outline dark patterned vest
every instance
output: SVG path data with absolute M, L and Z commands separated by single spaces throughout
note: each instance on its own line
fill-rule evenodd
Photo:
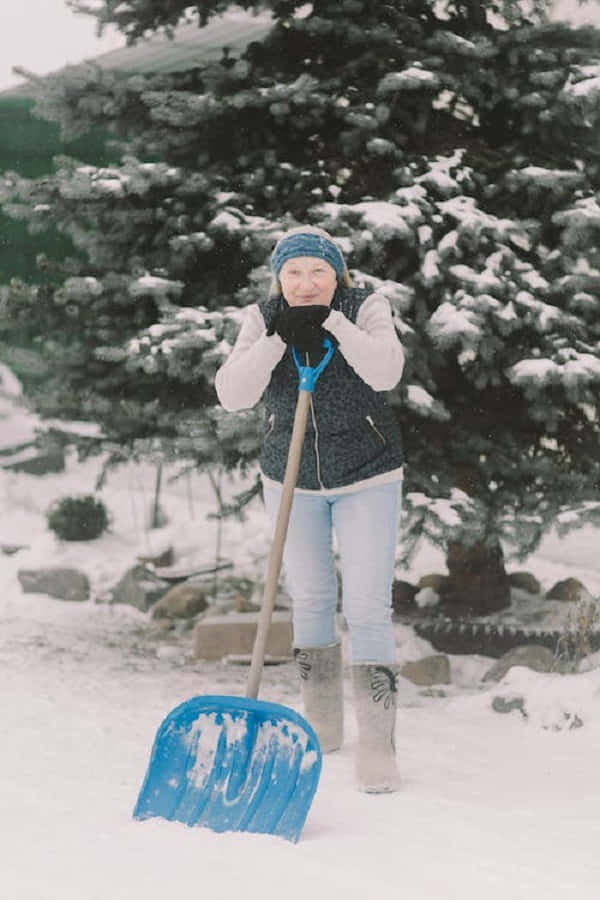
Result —
M 401 437 L 396 416 L 386 401 L 384 392 L 376 392 L 358 376 L 337 348 L 331 360 L 318 379 L 312 397 L 297 483 L 298 487 L 312 490 L 339 488 L 396 469 L 403 464 Z M 260 463 L 263 473 L 271 479 L 283 482 L 298 393 L 298 374 L 291 349 L 287 347 L 284 356 L 273 371 L 264 395 L 265 413 L 265 430 Z M 342 312 L 354 324 L 361 306 L 372 291 L 345 287 L 336 291 L 331 307 Z M 267 328 L 283 302 L 282 298 L 272 298 L 258 303 Z

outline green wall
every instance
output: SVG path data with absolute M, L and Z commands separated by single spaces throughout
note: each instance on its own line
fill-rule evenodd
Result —
M 64 154 L 93 165 L 105 165 L 115 161 L 106 148 L 106 134 L 96 130 L 75 141 L 62 142 L 58 125 L 35 117 L 32 113 L 34 102 L 31 98 L 14 95 L 0 96 L 0 173 L 8 170 L 18 172 L 21 176 L 33 178 L 48 174 L 54 170 L 53 157 Z M 51 258 L 60 259 L 74 252 L 70 241 L 53 229 L 40 234 L 30 235 L 24 223 L 11 219 L 0 211 L 0 284 L 5 284 L 15 277 L 28 281 L 43 281 L 47 276 L 37 270 L 35 259 L 42 252 Z

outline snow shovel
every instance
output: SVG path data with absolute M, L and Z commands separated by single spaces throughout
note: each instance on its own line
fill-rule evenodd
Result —
M 326 352 L 316 367 L 302 366 L 295 347 L 293 353 L 300 380 L 298 397 L 279 510 L 268 563 L 264 593 L 247 682 L 246 697 L 205 695 L 192 698 L 179 705 L 167 716 L 158 729 L 146 775 L 133 814 L 139 820 L 157 817 L 190 825 L 206 826 L 216 832 L 241 831 L 271 834 L 296 842 L 299 838 L 317 786 L 321 769 L 321 749 L 315 732 L 303 717 L 290 708 L 257 699 L 269 629 L 273 611 L 295 485 L 297 480 L 311 394 L 319 376 L 332 357 L 334 350 L 332 342 L 326 338 L 323 343 Z

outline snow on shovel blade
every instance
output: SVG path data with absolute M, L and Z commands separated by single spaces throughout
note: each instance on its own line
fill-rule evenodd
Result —
M 182 703 L 169 714 L 158 729 L 145 779 L 134 812 L 134 817 L 141 820 L 156 817 L 191 825 L 205 826 L 215 831 L 244 831 L 276 835 L 292 841 L 298 840 L 318 784 L 322 760 L 319 742 L 311 726 L 296 712 L 281 705 L 248 698 L 220 696 L 199 696 Z

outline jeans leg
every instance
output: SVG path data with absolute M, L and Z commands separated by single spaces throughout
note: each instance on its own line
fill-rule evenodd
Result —
M 333 523 L 339 547 L 342 576 L 344 614 L 348 624 L 352 663 L 396 663 L 395 637 L 392 620 L 392 589 L 398 533 L 398 523 L 401 504 L 401 485 L 395 482 L 336 496 L 333 508 Z
M 286 587 L 292 600 L 292 616 L 295 647 L 305 648 L 324 647 L 335 643 L 337 639 L 336 631 L 337 583 L 332 538 L 331 503 L 327 498 L 316 495 L 301 494 L 296 492 L 293 499 L 287 535 L 283 555 L 283 567 Z M 265 507 L 273 528 L 277 517 L 281 495 L 281 486 L 264 485 Z

